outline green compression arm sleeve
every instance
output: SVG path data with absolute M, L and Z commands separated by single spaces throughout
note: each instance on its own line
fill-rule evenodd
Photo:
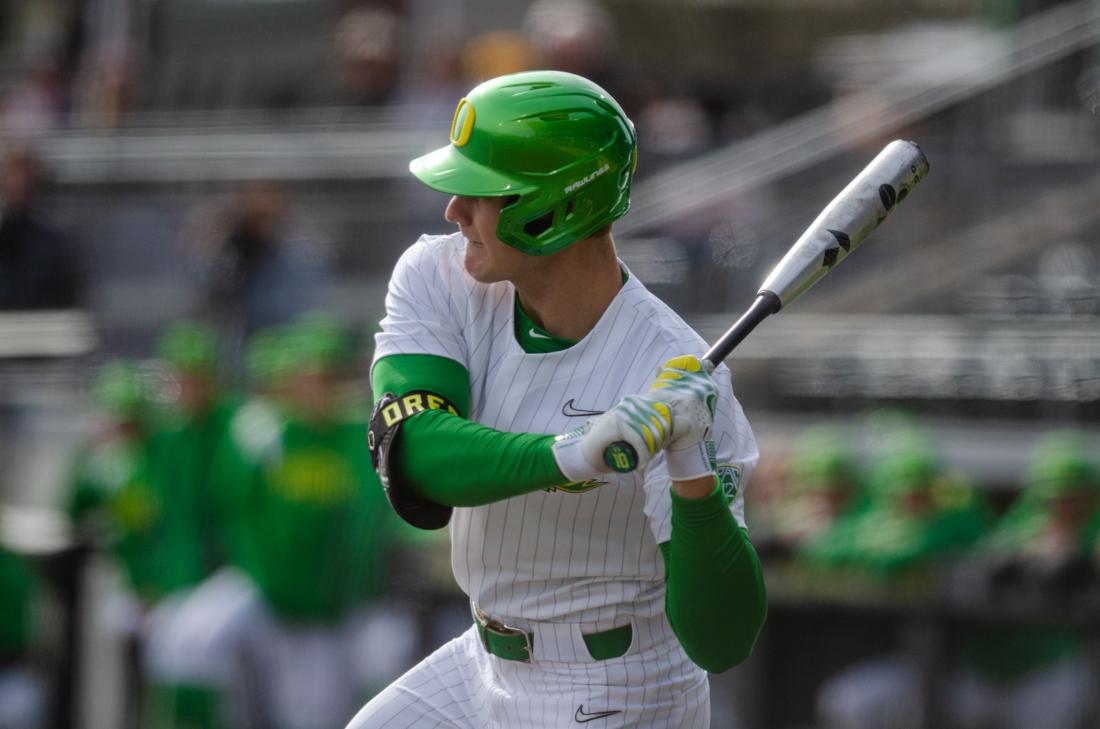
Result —
M 759 560 L 751 543 L 730 512 L 725 495 L 716 485 L 715 491 L 703 499 L 686 499 L 671 493 L 673 503 L 671 540 L 660 545 L 666 568 L 666 613 L 672 628 L 687 654 L 698 666 L 712 673 L 723 672 L 748 658 L 766 617 L 766 593 Z
M 470 395 L 469 376 L 465 367 L 456 361 L 441 356 L 413 354 L 402 354 L 382 358 L 373 365 L 371 373 L 375 404 L 386 391 L 401 396 L 416 389 L 428 389 L 446 398 L 453 403 L 463 416 L 468 416 L 470 408 Z
M 392 462 L 407 483 L 422 497 L 447 506 L 478 506 L 566 483 L 551 450 L 554 436 L 499 431 L 440 410 L 420 412 L 404 422 L 394 444 Z M 386 391 L 400 395 L 415 389 L 432 390 L 450 399 L 463 414 L 469 411 L 468 375 L 463 367 L 448 359 L 425 355 L 395 355 L 378 360 L 373 369 L 372 380 L 376 398 Z

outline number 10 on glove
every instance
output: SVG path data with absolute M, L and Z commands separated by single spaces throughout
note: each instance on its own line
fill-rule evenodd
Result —
M 627 472 L 646 465 L 667 443 L 673 431 L 673 413 L 668 404 L 653 398 L 639 395 L 628 395 L 606 412 L 591 419 L 581 428 L 557 437 L 553 445 L 554 456 L 563 475 L 573 481 L 585 481 L 610 471 Z
M 665 447 L 670 477 L 674 480 L 686 480 L 703 476 L 713 471 L 705 442 L 713 421 L 714 406 L 717 399 L 717 388 L 711 376 L 714 366 L 711 362 L 691 356 L 680 356 L 667 361 L 660 370 L 645 397 L 659 405 L 663 404 L 669 414 L 670 432 L 661 447 Z M 643 465 L 633 444 L 626 439 L 610 443 L 604 450 L 603 459 L 613 470 L 624 473 Z

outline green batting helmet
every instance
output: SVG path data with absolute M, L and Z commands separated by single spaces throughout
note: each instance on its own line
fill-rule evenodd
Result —
M 130 418 L 140 416 L 148 404 L 148 393 L 139 368 L 131 362 L 117 360 L 105 364 L 96 374 L 92 388 L 93 398 L 96 404 L 117 418 Z
M 1053 497 L 1079 490 L 1100 490 L 1100 472 L 1090 458 L 1089 446 L 1081 435 L 1073 432 L 1058 432 L 1044 437 L 1035 447 L 1030 464 L 1029 480 L 1034 493 L 1041 497 Z
M 450 144 L 410 162 L 410 171 L 429 187 L 448 194 L 475 197 L 517 197 L 502 208 L 497 228 L 498 239 L 529 255 L 548 255 L 566 247 L 626 214 L 637 156 L 635 128 L 616 101 L 606 91 L 583 77 L 560 71 L 533 71 L 502 76 L 480 84 L 459 102 L 451 125 Z
M 167 327 L 158 340 L 157 352 L 162 359 L 183 370 L 211 370 L 216 368 L 218 357 L 218 340 L 214 329 L 206 324 L 195 321 L 177 321 Z
M 857 472 L 847 440 L 840 431 L 826 426 L 810 427 L 798 436 L 793 445 L 788 464 L 788 473 L 793 489 L 799 491 L 826 491 L 853 486 L 857 480 Z
M 307 370 L 318 370 L 333 371 L 342 369 L 351 363 L 352 350 L 349 333 L 338 321 L 322 314 L 314 314 L 303 317 L 287 327 L 283 340 L 286 350 L 284 364 L 286 372 L 301 372 Z
M 871 481 L 871 488 L 877 495 L 898 495 L 932 485 L 942 470 L 939 460 L 929 451 L 918 445 L 910 444 L 899 444 L 897 449 L 885 455 L 874 469 Z

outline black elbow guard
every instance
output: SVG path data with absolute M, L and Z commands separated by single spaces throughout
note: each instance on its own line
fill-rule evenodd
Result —
M 402 422 L 417 413 L 432 409 L 441 409 L 458 415 L 457 409 L 445 398 L 429 391 L 417 390 L 398 397 L 391 393 L 384 394 L 378 403 L 370 421 L 367 439 L 373 467 L 378 474 L 388 500 L 396 513 L 414 527 L 429 530 L 439 529 L 447 525 L 453 508 L 433 502 L 418 495 L 403 481 L 391 464 L 391 450 Z

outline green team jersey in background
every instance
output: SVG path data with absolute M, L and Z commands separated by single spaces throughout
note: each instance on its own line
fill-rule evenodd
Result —
M 909 513 L 894 494 L 874 498 L 860 510 L 838 520 L 829 531 L 803 546 L 797 555 L 804 563 L 821 567 L 844 568 L 872 578 L 889 579 L 910 568 L 922 568 L 946 556 L 961 552 L 984 535 L 989 527 L 989 514 L 983 499 L 969 489 L 953 488 L 936 493 L 933 507 L 919 514 Z
M 238 405 L 233 398 L 223 397 L 203 415 L 189 418 L 172 412 L 161 421 L 150 441 L 149 473 L 161 507 L 156 559 L 161 573 L 159 580 L 166 591 L 191 587 L 225 563 L 217 505 L 219 497 L 212 476 L 212 464 L 219 444 Z
M 30 646 L 33 633 L 31 614 L 31 604 L 34 592 L 35 576 L 26 558 L 0 547 L 0 660 L 21 657 Z
M 302 622 L 329 622 L 340 618 L 356 605 L 382 592 L 387 554 L 395 525 L 381 488 L 372 469 L 364 439 L 366 423 L 342 420 L 318 426 L 291 418 L 259 400 L 244 407 L 233 422 L 217 461 L 217 479 L 223 494 L 231 561 L 251 577 L 275 614 L 284 620 Z
M 1089 638 L 1085 631 L 1068 626 L 1019 624 L 1008 626 L 973 626 L 963 637 L 960 652 L 965 665 L 991 680 L 1011 680 L 1070 657 L 1084 653 Z M 980 550 L 1002 554 L 1027 555 L 1035 544 L 1040 541 L 1049 515 L 1044 507 L 1028 494 L 1024 494 L 1001 519 L 996 529 L 980 546 Z M 1100 513 L 1084 524 L 1078 534 L 1081 554 L 1090 554 L 1100 531 Z
M 160 529 L 164 505 L 157 490 L 150 480 L 147 444 L 141 439 L 111 438 L 90 443 L 78 454 L 73 471 L 68 508 L 69 517 L 79 526 L 93 522 L 117 558 L 131 588 L 140 596 L 151 599 L 164 594 L 169 586 L 158 563 L 161 536 Z

